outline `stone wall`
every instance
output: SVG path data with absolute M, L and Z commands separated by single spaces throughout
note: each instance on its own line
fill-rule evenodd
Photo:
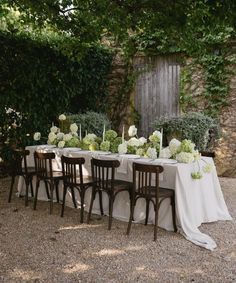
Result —
M 123 127 L 123 125 L 128 127 L 133 121 L 133 99 L 132 101 L 133 93 L 133 86 L 131 85 L 129 86 L 130 82 L 129 81 L 129 76 L 132 72 L 129 65 L 124 60 L 124 59 L 120 53 L 121 52 L 117 52 L 113 59 L 112 66 L 112 70 L 109 76 L 109 81 L 108 92 L 109 90 L 108 104 L 110 105 L 107 113 L 110 119 L 113 123 L 113 128 L 121 132 Z
M 230 83 L 230 93 L 228 99 L 229 106 L 225 107 L 221 113 L 219 119 L 220 117 L 220 124 L 222 128 L 223 135 L 215 149 L 216 155 L 216 162 L 218 174 L 224 176 L 236 177 L 236 76 L 232 76 Z
M 236 75 L 233 75 L 230 81 L 230 92 L 228 98 L 229 106 L 225 107 L 220 114 L 219 119 L 223 134 L 221 139 L 217 143 L 214 149 L 216 155 L 215 162 L 217 169 L 218 175 L 221 176 L 236 177 Z M 112 121 L 117 121 L 115 128 L 120 131 L 123 125 L 127 126 L 133 123 L 136 123 L 135 119 L 134 98 L 134 91 L 125 92 L 126 79 L 128 74 L 127 67 L 121 55 L 118 53 L 114 58 L 112 71 L 110 75 L 110 81 L 109 88 L 111 107 L 109 111 L 109 115 Z M 191 95 L 193 104 L 184 111 L 203 111 L 207 103 L 202 96 L 204 88 L 204 82 L 200 68 L 192 72 L 190 81 L 186 85 L 184 90 L 187 94 Z M 191 64 L 191 60 L 187 60 L 187 64 Z
M 230 92 L 228 97 L 228 101 L 229 105 L 223 108 L 219 116 L 219 120 L 222 131 L 222 137 L 215 146 L 214 150 L 216 154 L 215 162 L 217 170 L 219 176 L 236 177 L 236 76 L 232 75 L 230 82 Z M 191 75 L 190 83 L 187 83 L 183 91 L 191 95 L 193 104 L 195 104 L 186 109 L 188 111 L 203 111 L 207 102 L 201 95 L 204 89 L 204 82 L 200 68 Z M 191 63 L 190 61 L 187 61 L 187 65 Z

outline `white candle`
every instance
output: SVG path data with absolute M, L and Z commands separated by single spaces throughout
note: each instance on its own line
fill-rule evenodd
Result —
M 78 126 L 80 127 L 79 130 L 79 134 L 80 142 L 82 140 L 81 131 L 81 124 Z
M 161 132 L 160 143 L 159 156 L 160 156 L 162 148 L 163 138 L 163 128 L 161 128 Z
M 85 136 L 87 136 L 87 129 L 85 132 Z
M 52 128 L 54 126 L 54 122 L 52 122 Z
M 122 137 L 122 143 L 124 143 L 124 126 L 123 124 Z
M 104 123 L 103 134 L 103 143 L 105 140 L 105 130 L 106 132 L 105 128 L 105 124 Z

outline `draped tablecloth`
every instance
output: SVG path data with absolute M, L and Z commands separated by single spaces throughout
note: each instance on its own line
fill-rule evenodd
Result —
M 34 166 L 33 153 L 35 150 L 52 151 L 57 155 L 53 165 L 54 170 L 61 170 L 61 163 L 60 158 L 62 154 L 73 157 L 85 157 L 85 163 L 83 169 L 83 174 L 90 175 L 91 170 L 90 161 L 92 157 L 104 159 L 118 159 L 121 164 L 117 169 L 115 178 L 132 182 L 132 163 L 137 162 L 163 165 L 164 171 L 160 177 L 160 186 L 175 190 L 176 204 L 176 209 L 178 232 L 182 234 L 186 239 L 194 243 L 207 249 L 212 250 L 216 247 L 215 241 L 207 235 L 201 232 L 198 228 L 202 223 L 212 222 L 220 220 L 231 220 L 231 217 L 226 206 L 217 175 L 215 166 L 212 158 L 204 157 L 199 162 L 200 167 L 206 165 L 206 162 L 212 164 L 214 169 L 209 173 L 205 173 L 201 179 L 192 179 L 191 174 L 196 168 L 196 164 L 185 164 L 181 163 L 171 164 L 151 160 L 143 158 L 136 159 L 130 155 L 120 156 L 117 154 L 109 154 L 101 152 L 96 152 L 84 151 L 74 148 L 61 149 L 57 148 L 51 148 L 47 146 L 29 146 L 30 154 L 28 157 L 28 166 Z M 113 209 L 113 217 L 123 221 L 128 221 L 130 211 L 129 196 L 127 192 L 122 192 L 117 195 Z M 166 199 L 161 205 L 159 212 L 159 221 L 158 226 L 173 232 L 172 216 L 171 211 L 170 200 Z M 138 223 L 143 223 L 145 219 L 145 200 L 139 199 L 135 208 L 134 221 Z M 88 189 L 85 196 L 85 210 L 88 210 L 91 197 L 91 189 Z M 38 199 L 47 200 L 46 192 L 42 183 L 39 192 Z M 108 215 L 108 199 L 107 194 L 103 193 L 104 213 Z M 99 202 L 97 197 L 94 202 L 93 213 L 100 214 Z M 154 223 L 154 210 L 151 205 L 148 223 Z M 72 207 L 72 199 L 69 191 L 66 197 L 66 204 Z M 23 180 L 19 179 L 18 191 L 22 193 L 24 192 Z M 80 199 L 77 193 L 78 205 Z M 60 190 L 60 197 L 62 197 L 62 190 Z

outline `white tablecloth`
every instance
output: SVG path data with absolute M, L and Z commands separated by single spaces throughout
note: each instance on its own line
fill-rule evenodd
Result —
M 231 220 L 221 189 L 216 170 L 214 166 L 212 171 L 203 175 L 203 178 L 196 180 L 192 179 L 191 174 L 194 170 L 194 164 L 183 164 L 179 163 L 173 164 L 165 164 L 160 164 L 164 167 L 164 171 L 160 177 L 160 186 L 175 190 L 176 200 L 176 210 L 178 230 L 185 238 L 194 243 L 207 249 L 212 250 L 216 247 L 216 243 L 212 238 L 205 234 L 200 232 L 198 228 L 202 223 L 218 221 L 219 220 Z M 62 154 L 67 156 L 84 157 L 86 161 L 83 169 L 85 174 L 89 175 L 91 171 L 90 164 L 90 160 L 92 156 L 104 159 L 116 159 L 120 160 L 121 164 L 116 173 L 116 178 L 121 180 L 132 181 L 132 162 L 146 162 L 153 163 L 145 159 L 133 159 L 116 155 L 102 155 L 97 152 L 80 151 L 75 149 L 63 149 L 32 146 L 27 147 L 31 153 L 28 159 L 28 166 L 34 166 L 33 153 L 37 147 L 47 151 L 52 151 L 56 153 L 56 159 L 54 163 L 54 169 L 61 170 L 61 165 L 60 158 Z M 113 209 L 113 217 L 128 222 L 130 209 L 129 206 L 129 197 L 127 192 L 121 192 L 116 198 Z M 159 221 L 158 225 L 166 230 L 173 231 L 172 216 L 170 202 L 167 198 L 162 204 L 159 211 Z M 140 199 L 136 205 L 134 218 L 135 222 L 144 222 L 145 216 L 145 201 Z M 88 189 L 85 198 L 85 210 L 88 210 L 91 196 L 91 189 Z M 108 214 L 108 199 L 106 193 L 103 194 L 104 214 Z M 47 200 L 46 193 L 42 183 L 42 187 L 39 191 L 38 199 Z M 100 214 L 99 203 L 97 198 L 94 203 L 93 213 Z M 149 223 L 154 223 L 154 209 L 150 206 Z M 72 206 L 72 202 L 70 192 L 68 192 L 66 200 L 67 205 Z M 17 188 L 21 193 L 23 189 L 23 182 L 21 179 Z M 204 160 L 214 165 L 213 158 L 204 157 Z M 201 159 L 200 166 L 204 166 L 205 162 Z M 62 198 L 62 190 L 60 190 L 60 195 Z M 78 201 L 79 204 L 79 195 L 77 195 Z

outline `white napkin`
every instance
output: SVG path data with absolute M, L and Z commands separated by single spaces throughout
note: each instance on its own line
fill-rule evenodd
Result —
M 128 172 L 128 159 L 124 157 L 117 157 L 118 161 L 119 159 L 120 165 L 117 169 L 117 173 L 127 174 Z

